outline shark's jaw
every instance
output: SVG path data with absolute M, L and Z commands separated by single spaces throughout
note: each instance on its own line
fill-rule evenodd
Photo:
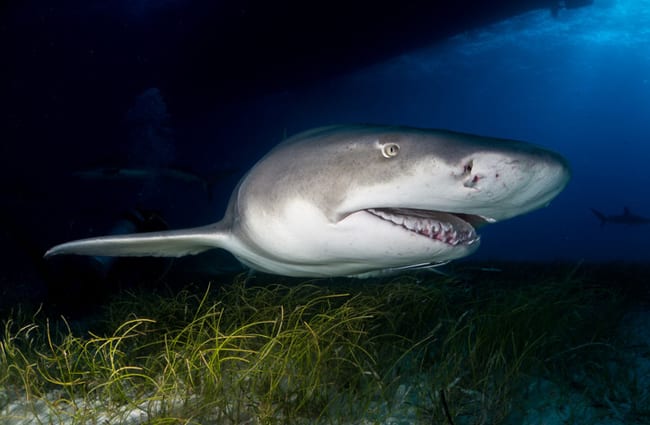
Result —
M 369 208 L 364 211 L 381 220 L 388 222 L 405 230 L 442 243 L 451 246 L 463 245 L 467 246 L 472 245 L 480 241 L 480 237 L 476 232 L 475 226 L 488 222 L 483 217 L 467 214 L 455 214 L 447 212 L 404 208 Z

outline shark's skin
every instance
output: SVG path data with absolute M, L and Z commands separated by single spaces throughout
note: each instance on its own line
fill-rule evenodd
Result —
M 649 218 L 634 214 L 628 209 L 630 208 L 625 207 L 622 215 L 607 215 L 595 209 L 591 208 L 591 210 L 594 214 L 601 222 L 601 227 L 608 223 L 615 224 L 623 224 L 632 226 L 646 224 L 650 223 L 650 218 Z
M 182 256 L 216 248 L 227 249 L 243 263 L 258 271 L 291 276 L 368 276 L 412 268 L 429 267 L 469 255 L 478 248 L 479 239 L 474 226 L 500 221 L 546 206 L 565 186 L 570 178 L 568 163 L 558 154 L 527 143 L 444 131 L 401 127 L 354 125 L 322 127 L 293 136 L 273 149 L 246 174 L 235 188 L 223 219 L 211 225 L 191 229 L 122 236 L 109 236 L 68 242 L 51 248 L 45 255 L 70 254 L 117 256 Z

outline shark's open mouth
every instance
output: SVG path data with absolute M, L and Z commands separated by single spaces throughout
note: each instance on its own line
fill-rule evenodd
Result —
M 460 245 L 470 245 L 476 242 L 480 239 L 474 227 L 486 222 L 482 217 L 465 214 L 454 214 L 445 212 L 414 209 L 392 208 L 372 208 L 365 211 L 383 220 L 390 222 L 407 230 L 421 235 L 453 246 Z

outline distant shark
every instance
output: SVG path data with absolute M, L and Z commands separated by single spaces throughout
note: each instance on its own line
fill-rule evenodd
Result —
M 110 256 L 183 256 L 218 248 L 226 249 L 251 269 L 282 275 L 310 277 L 345 276 L 366 277 L 412 269 L 433 267 L 471 254 L 479 245 L 480 238 L 475 229 L 481 225 L 504 220 L 546 206 L 568 184 L 570 173 L 567 162 L 557 153 L 527 143 L 438 130 L 364 125 L 320 127 L 294 136 L 273 149 L 253 167 L 235 188 L 223 219 L 216 223 L 198 228 L 138 234 L 107 236 L 69 242 L 53 247 L 45 255 L 72 254 Z
M 209 178 L 190 170 L 177 167 L 132 167 L 104 166 L 77 171 L 72 174 L 75 177 L 94 180 L 150 180 L 163 178 L 200 186 L 211 201 L 212 197 L 213 187 L 217 181 L 225 178 L 239 171 L 235 169 L 224 169 L 215 174 L 211 175 Z
M 634 214 L 625 206 L 622 215 L 606 215 L 599 211 L 595 209 L 591 208 L 591 210 L 601 222 L 601 226 L 603 226 L 607 223 L 617 224 L 636 225 L 640 225 L 650 223 L 650 218 Z

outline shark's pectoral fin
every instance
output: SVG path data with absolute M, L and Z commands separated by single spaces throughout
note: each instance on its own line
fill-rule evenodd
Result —
M 125 235 L 107 236 L 77 240 L 58 245 L 45 252 L 45 257 L 63 254 L 70 254 L 100 256 L 144 256 L 167 257 L 177 257 L 196 254 L 214 248 L 223 247 L 223 241 L 229 236 L 220 230 L 219 226 L 214 225 L 197 228 L 174 231 L 155 232 Z

